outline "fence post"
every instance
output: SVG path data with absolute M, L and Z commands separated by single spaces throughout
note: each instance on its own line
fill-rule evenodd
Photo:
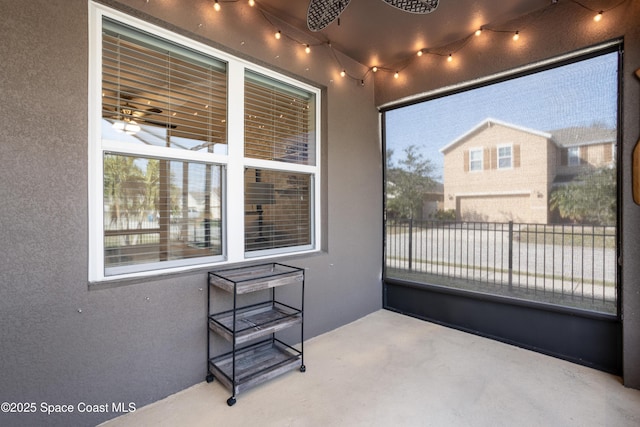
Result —
M 513 269 L 513 221 L 509 221 L 508 243 L 508 280 L 509 290 L 512 291 Z
M 409 253 L 408 268 L 411 272 L 412 268 L 412 263 L 413 243 L 413 218 L 410 218 L 409 223 Z

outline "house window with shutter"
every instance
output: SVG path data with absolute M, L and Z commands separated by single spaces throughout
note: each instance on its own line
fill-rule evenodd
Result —
M 90 281 L 127 278 L 293 253 L 316 250 L 319 239 L 319 116 L 320 90 L 100 5 L 91 3 L 92 41 L 90 125 Z
M 470 149 L 469 152 L 469 171 L 479 171 L 483 170 L 483 149 Z
M 506 146 L 499 146 L 497 149 L 497 165 L 498 169 L 510 169 L 513 167 L 512 148 L 511 144 Z

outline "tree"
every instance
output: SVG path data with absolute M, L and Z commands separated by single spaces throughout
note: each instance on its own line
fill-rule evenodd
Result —
M 602 167 L 582 174 L 572 182 L 553 191 L 550 197 L 550 209 L 557 209 L 561 217 L 577 223 L 586 223 L 600 225 L 610 225 L 615 224 L 616 218 L 616 168 Z
M 391 160 L 393 153 L 392 149 L 387 151 L 387 209 L 390 214 L 401 218 L 419 218 L 422 210 L 424 195 L 435 188 L 436 182 L 431 176 L 433 172 L 433 167 L 430 160 L 424 158 L 415 145 L 410 145 L 404 149 L 405 157 L 398 161 L 398 166 L 394 166 Z

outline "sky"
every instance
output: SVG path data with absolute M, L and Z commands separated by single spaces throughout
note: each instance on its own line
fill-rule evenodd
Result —
M 394 163 L 403 156 L 404 148 L 410 145 L 416 145 L 424 157 L 432 162 L 435 176 L 441 179 L 443 158 L 439 150 L 466 133 L 484 120 L 490 118 L 539 131 L 548 131 L 575 126 L 588 126 L 596 122 L 615 129 L 617 121 L 617 84 L 618 52 L 613 52 L 553 69 L 542 71 L 514 79 L 388 111 L 385 118 L 387 150 L 392 149 Z

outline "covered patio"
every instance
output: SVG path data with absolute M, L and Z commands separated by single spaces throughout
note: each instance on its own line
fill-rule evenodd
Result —
M 485 338 L 430 323 L 386 310 L 379 310 L 347 325 L 309 340 L 305 346 L 309 354 L 306 373 L 293 372 L 242 394 L 233 408 L 227 407 L 228 390 L 219 384 L 202 382 L 159 401 L 103 424 L 104 427 L 122 427 L 146 425 L 237 426 L 259 425 L 264 426 L 511 426 L 637 426 L 640 422 L 640 391 L 623 387 L 619 377 Z

